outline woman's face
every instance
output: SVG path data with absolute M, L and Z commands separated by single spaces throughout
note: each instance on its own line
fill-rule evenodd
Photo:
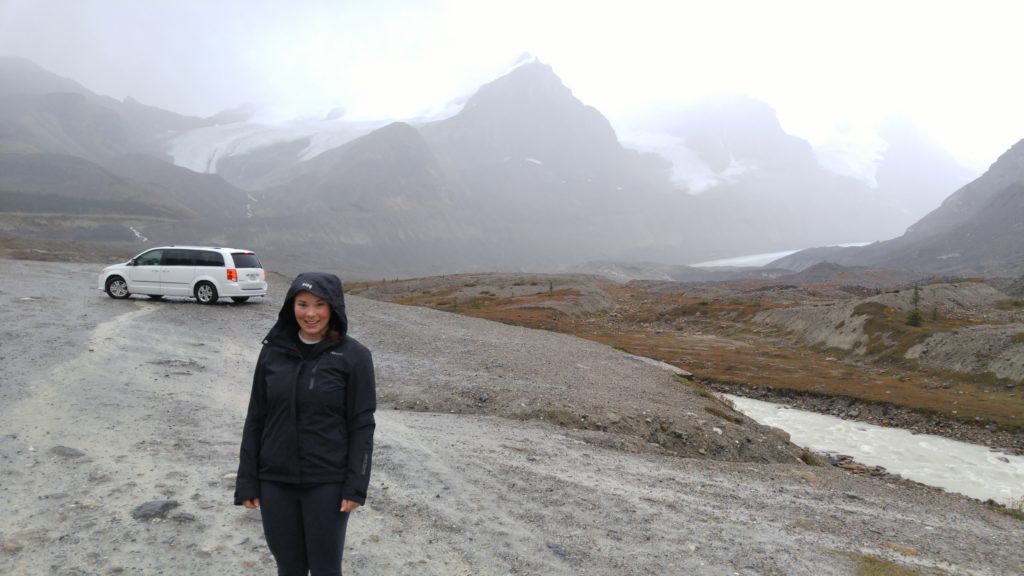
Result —
M 317 341 L 323 338 L 329 326 L 331 311 L 328 302 L 309 292 L 303 290 L 294 298 L 294 311 L 297 322 L 300 328 L 300 334 L 306 341 Z

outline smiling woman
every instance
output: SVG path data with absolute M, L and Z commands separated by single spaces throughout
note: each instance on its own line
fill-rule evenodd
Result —
M 276 560 L 280 574 L 340 574 L 349 513 L 366 503 L 375 425 L 376 394 L 371 352 L 346 333 L 348 325 L 341 281 L 333 274 L 310 272 L 299 275 L 291 285 L 277 320 L 266 337 L 257 363 L 243 434 L 234 502 L 250 509 L 260 508 L 267 543 Z

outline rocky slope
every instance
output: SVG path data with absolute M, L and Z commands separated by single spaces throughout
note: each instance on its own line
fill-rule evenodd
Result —
M 933 315 L 946 321 L 984 318 L 980 324 L 941 326 L 933 333 L 908 346 L 901 344 L 897 329 L 905 325 L 907 316 L 915 307 L 911 289 L 828 305 L 800 306 L 775 309 L 758 313 L 752 321 L 779 327 L 809 343 L 866 356 L 896 352 L 899 357 L 916 361 L 931 370 L 973 374 L 989 373 L 1012 382 L 1024 383 L 1024 340 L 1019 335 L 1024 333 L 1024 309 L 1015 308 L 1007 295 L 986 284 L 977 282 L 926 285 L 920 288 L 918 308 L 926 319 Z M 894 322 L 888 335 L 878 318 L 887 309 L 893 311 Z M 876 348 L 880 341 L 889 338 L 885 351 Z

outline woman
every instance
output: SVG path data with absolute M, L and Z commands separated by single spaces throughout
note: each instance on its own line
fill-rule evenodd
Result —
M 243 434 L 234 503 L 261 510 L 266 541 L 278 565 L 278 575 L 340 575 L 346 525 L 350 512 L 365 502 L 370 474 L 376 400 L 373 364 L 370 351 L 348 335 L 341 280 L 333 274 L 311 272 L 300 274 L 292 283 L 276 322 L 264 340 L 256 368 Z

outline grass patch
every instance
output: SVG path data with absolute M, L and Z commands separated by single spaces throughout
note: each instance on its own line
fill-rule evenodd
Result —
M 855 572 L 856 576 L 920 576 L 919 572 L 880 558 L 869 556 L 860 556 L 857 560 L 857 564 Z
M 985 503 L 991 508 L 1002 514 L 1006 515 L 1021 521 L 1024 521 L 1024 497 L 1022 497 L 1012 501 L 1007 505 L 1002 505 L 990 500 Z
M 744 419 L 736 413 L 730 413 L 723 409 L 716 406 L 706 406 L 704 410 L 709 413 L 725 420 L 738 424 L 743 423 Z
M 816 454 L 806 448 L 803 448 L 799 456 L 800 460 L 805 464 L 810 466 L 821 467 L 825 466 L 825 462 Z
M 920 323 L 919 318 L 916 325 L 908 325 L 909 318 L 905 316 L 898 310 L 877 302 L 863 302 L 854 308 L 853 314 L 867 317 L 863 329 L 868 341 L 866 348 L 866 354 L 880 360 L 900 360 L 912 346 L 924 340 L 931 334 L 930 330 L 919 329 Z
M 904 555 L 911 556 L 920 556 L 921 553 L 915 549 L 911 547 L 894 543 L 893 542 L 889 542 L 884 544 L 884 546 L 890 549 L 898 552 Z
M 718 400 L 717 396 L 709 389 L 703 385 L 695 381 L 689 379 L 679 374 L 674 374 L 673 378 L 679 382 L 688 385 L 700 396 L 705 398 Z
M 996 303 L 995 306 L 997 309 L 1004 310 L 1013 310 L 1018 309 L 1024 306 L 1024 300 L 1018 299 L 1012 299 L 1010 300 L 1003 300 Z
M 904 356 L 909 349 L 915 345 L 921 343 L 934 334 L 959 327 L 960 323 L 941 320 L 937 312 L 932 316 L 932 321 L 926 322 L 923 314 L 916 308 L 906 313 L 878 302 L 861 302 L 854 308 L 853 315 L 867 316 L 863 330 L 868 339 L 864 354 L 874 360 L 893 363 L 900 363 L 904 361 Z

